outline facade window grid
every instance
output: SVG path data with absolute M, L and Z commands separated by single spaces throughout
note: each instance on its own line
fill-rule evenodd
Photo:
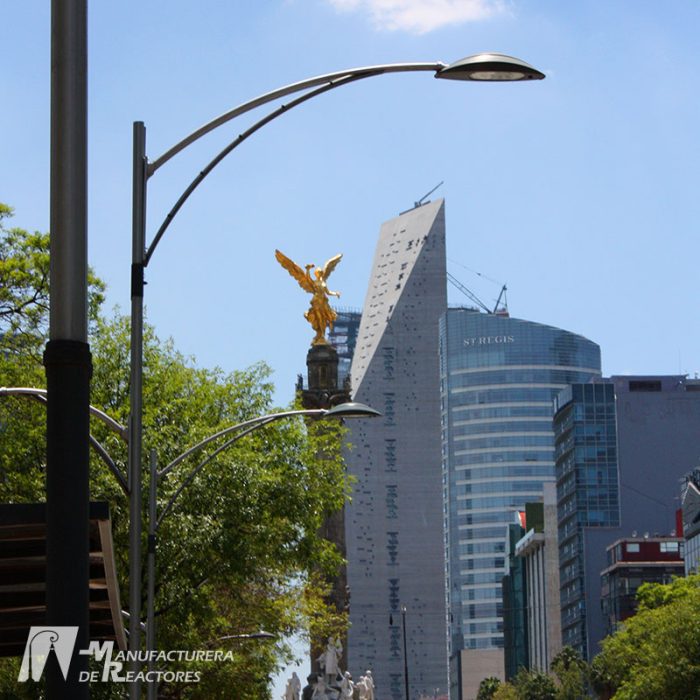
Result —
M 486 372 L 493 372 L 507 370 L 512 373 L 516 371 L 537 370 L 550 370 L 556 372 L 574 372 L 577 377 L 580 373 L 585 372 L 595 375 L 600 373 L 599 368 L 594 367 L 584 368 L 577 366 L 573 366 L 567 367 L 555 364 L 524 364 L 520 365 L 514 364 L 504 364 L 502 365 L 488 365 L 488 369 L 485 369 L 486 365 L 478 366 L 468 369 L 458 369 L 450 371 L 450 376 L 457 376 L 463 374 L 470 374 Z
M 491 438 L 495 432 L 500 436 L 504 435 L 514 437 L 528 436 L 533 434 L 546 436 L 551 440 L 551 419 L 550 422 L 539 420 L 526 423 L 513 422 L 505 423 L 496 423 L 487 425 L 480 423 L 473 425 L 469 423 L 465 423 L 452 429 L 450 438 L 454 441 L 461 441 L 465 439 Z M 546 429 L 549 424 L 549 430 Z
M 522 466 L 523 462 L 546 462 L 552 465 L 552 469 L 554 463 L 552 451 L 540 451 L 531 449 L 527 451 L 518 452 L 517 450 L 509 450 L 506 454 L 502 451 L 491 451 L 466 455 L 461 455 L 456 452 L 449 455 L 450 460 L 454 460 L 455 464 L 455 468 L 490 464 L 501 466 L 505 464 L 513 466 Z
M 618 490 L 614 389 L 611 383 L 575 384 L 560 395 L 558 409 L 554 420 L 559 527 L 560 582 L 561 618 L 564 644 L 572 646 L 587 658 L 585 614 L 582 527 L 597 526 L 613 527 L 619 525 Z
M 461 457 L 469 459 L 468 463 L 480 463 L 480 459 L 487 461 L 490 454 L 496 457 L 490 461 L 505 461 L 505 458 L 514 459 L 519 453 L 524 462 L 529 459 L 534 461 L 545 460 L 554 463 L 553 456 L 553 450 L 546 451 L 539 449 L 542 445 L 530 445 L 519 447 L 487 447 L 468 449 L 454 450 L 454 457 Z
M 531 424 L 544 425 L 551 424 L 551 417 L 544 412 L 542 416 L 514 415 L 506 415 L 487 417 L 471 417 L 453 421 L 452 428 L 454 430 L 467 426 L 494 426 L 494 430 L 498 429 L 507 430 L 511 426 L 526 426 Z
M 452 487 L 470 484 L 472 485 L 483 484 L 490 484 L 497 485 L 502 483 L 502 479 L 498 479 L 491 476 L 490 478 L 480 477 L 459 479 L 452 484 Z M 512 474 L 508 470 L 503 472 L 500 476 L 507 476 L 511 482 L 526 482 L 532 478 L 531 474 L 520 475 Z M 549 470 L 543 473 L 539 476 L 549 476 Z M 502 491 L 497 487 L 496 492 Z
M 530 458 L 538 453 L 531 453 L 526 456 L 521 454 L 521 460 L 507 460 L 491 459 L 486 461 L 479 459 L 465 459 L 453 454 L 453 458 L 456 464 L 450 467 L 449 473 L 458 474 L 467 470 L 481 470 L 477 473 L 485 474 L 496 473 L 501 470 L 501 476 L 510 474 L 512 470 L 535 469 L 541 469 L 543 465 L 535 464 L 532 463 L 540 460 Z M 549 471 L 548 473 L 552 473 L 553 462 L 543 457 L 541 461 L 545 461 L 548 463 Z M 493 455 L 485 455 L 488 457 Z M 528 464 L 524 464 L 527 460 Z

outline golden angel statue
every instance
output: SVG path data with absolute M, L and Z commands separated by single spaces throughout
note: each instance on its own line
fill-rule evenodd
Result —
M 328 260 L 322 268 L 317 267 L 313 263 L 305 265 L 305 270 L 276 249 L 275 256 L 278 261 L 297 281 L 303 290 L 313 295 L 312 296 L 309 309 L 304 315 L 316 333 L 311 345 L 328 345 L 325 335 L 326 326 L 332 330 L 337 314 L 331 307 L 328 300 L 329 296 L 340 297 L 340 293 L 329 290 L 326 284 L 327 279 L 341 260 L 342 254 L 337 255 Z M 310 270 L 316 267 L 312 276 Z

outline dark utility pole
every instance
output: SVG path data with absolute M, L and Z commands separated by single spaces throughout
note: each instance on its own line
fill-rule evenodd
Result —
M 409 700 L 409 682 L 408 669 L 407 648 L 406 625 L 406 606 L 402 604 L 401 608 L 403 635 L 403 645 L 404 667 L 405 691 L 405 700 Z
M 51 654 L 47 668 L 47 692 L 50 700 L 64 699 L 77 700 L 89 697 L 89 684 L 79 682 L 79 672 L 87 669 L 87 657 L 78 655 L 78 650 L 89 645 L 89 405 L 91 358 L 87 337 L 87 0 L 52 0 L 51 47 L 50 290 L 50 333 L 44 356 L 47 383 L 47 523 L 46 624 L 50 626 L 79 626 L 78 634 L 67 680 Z

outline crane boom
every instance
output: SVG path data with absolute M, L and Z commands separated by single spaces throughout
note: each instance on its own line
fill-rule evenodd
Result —
M 448 272 L 447 273 L 447 280 L 451 283 L 484 311 L 489 314 L 494 314 L 498 312 L 501 301 L 507 291 L 507 287 L 504 283 L 493 310 L 489 307 L 477 296 L 460 282 L 455 276 Z M 506 310 L 507 310 L 507 303 L 503 303 Z

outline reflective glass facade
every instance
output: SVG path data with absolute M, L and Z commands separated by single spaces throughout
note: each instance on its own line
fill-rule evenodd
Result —
M 559 548 L 562 632 L 562 643 L 577 650 L 583 658 L 587 658 L 586 592 L 583 561 L 584 547 L 584 527 L 617 527 L 620 523 L 615 395 L 613 383 L 590 383 L 585 385 L 577 384 L 565 389 L 556 400 L 554 426 L 556 441 L 555 449 L 559 524 Z
M 449 637 L 450 655 L 462 649 L 491 649 L 503 647 L 503 607 L 501 583 L 505 567 L 507 526 L 513 522 L 514 511 L 523 509 L 526 502 L 539 500 L 544 482 L 554 481 L 553 400 L 565 386 L 600 376 L 600 347 L 585 338 L 557 328 L 523 320 L 461 308 L 448 310 L 441 320 L 440 335 L 443 488 Z
M 600 651 L 600 642 L 609 630 L 608 622 L 601 609 L 601 573 L 608 565 L 606 550 L 614 541 L 638 533 L 669 535 L 677 526 L 674 514 L 678 506 L 678 481 L 697 458 L 698 430 L 700 415 L 700 382 L 680 375 L 614 376 L 606 380 L 568 387 L 555 401 L 556 460 L 563 643 L 576 649 L 589 661 Z
M 503 605 L 508 612 L 504 617 L 504 646 L 505 677 L 508 682 L 513 678 L 521 668 L 529 668 L 527 635 L 526 590 L 525 563 L 523 559 L 515 556 L 515 545 L 525 534 L 525 529 L 518 524 L 510 524 L 507 529 L 506 546 L 507 553 L 505 574 L 502 580 L 503 598 Z
M 328 339 L 338 353 L 338 386 L 342 387 L 345 381 L 349 377 L 351 364 L 361 320 L 361 312 L 356 310 L 336 308 L 337 317 L 333 327 L 328 334 Z

